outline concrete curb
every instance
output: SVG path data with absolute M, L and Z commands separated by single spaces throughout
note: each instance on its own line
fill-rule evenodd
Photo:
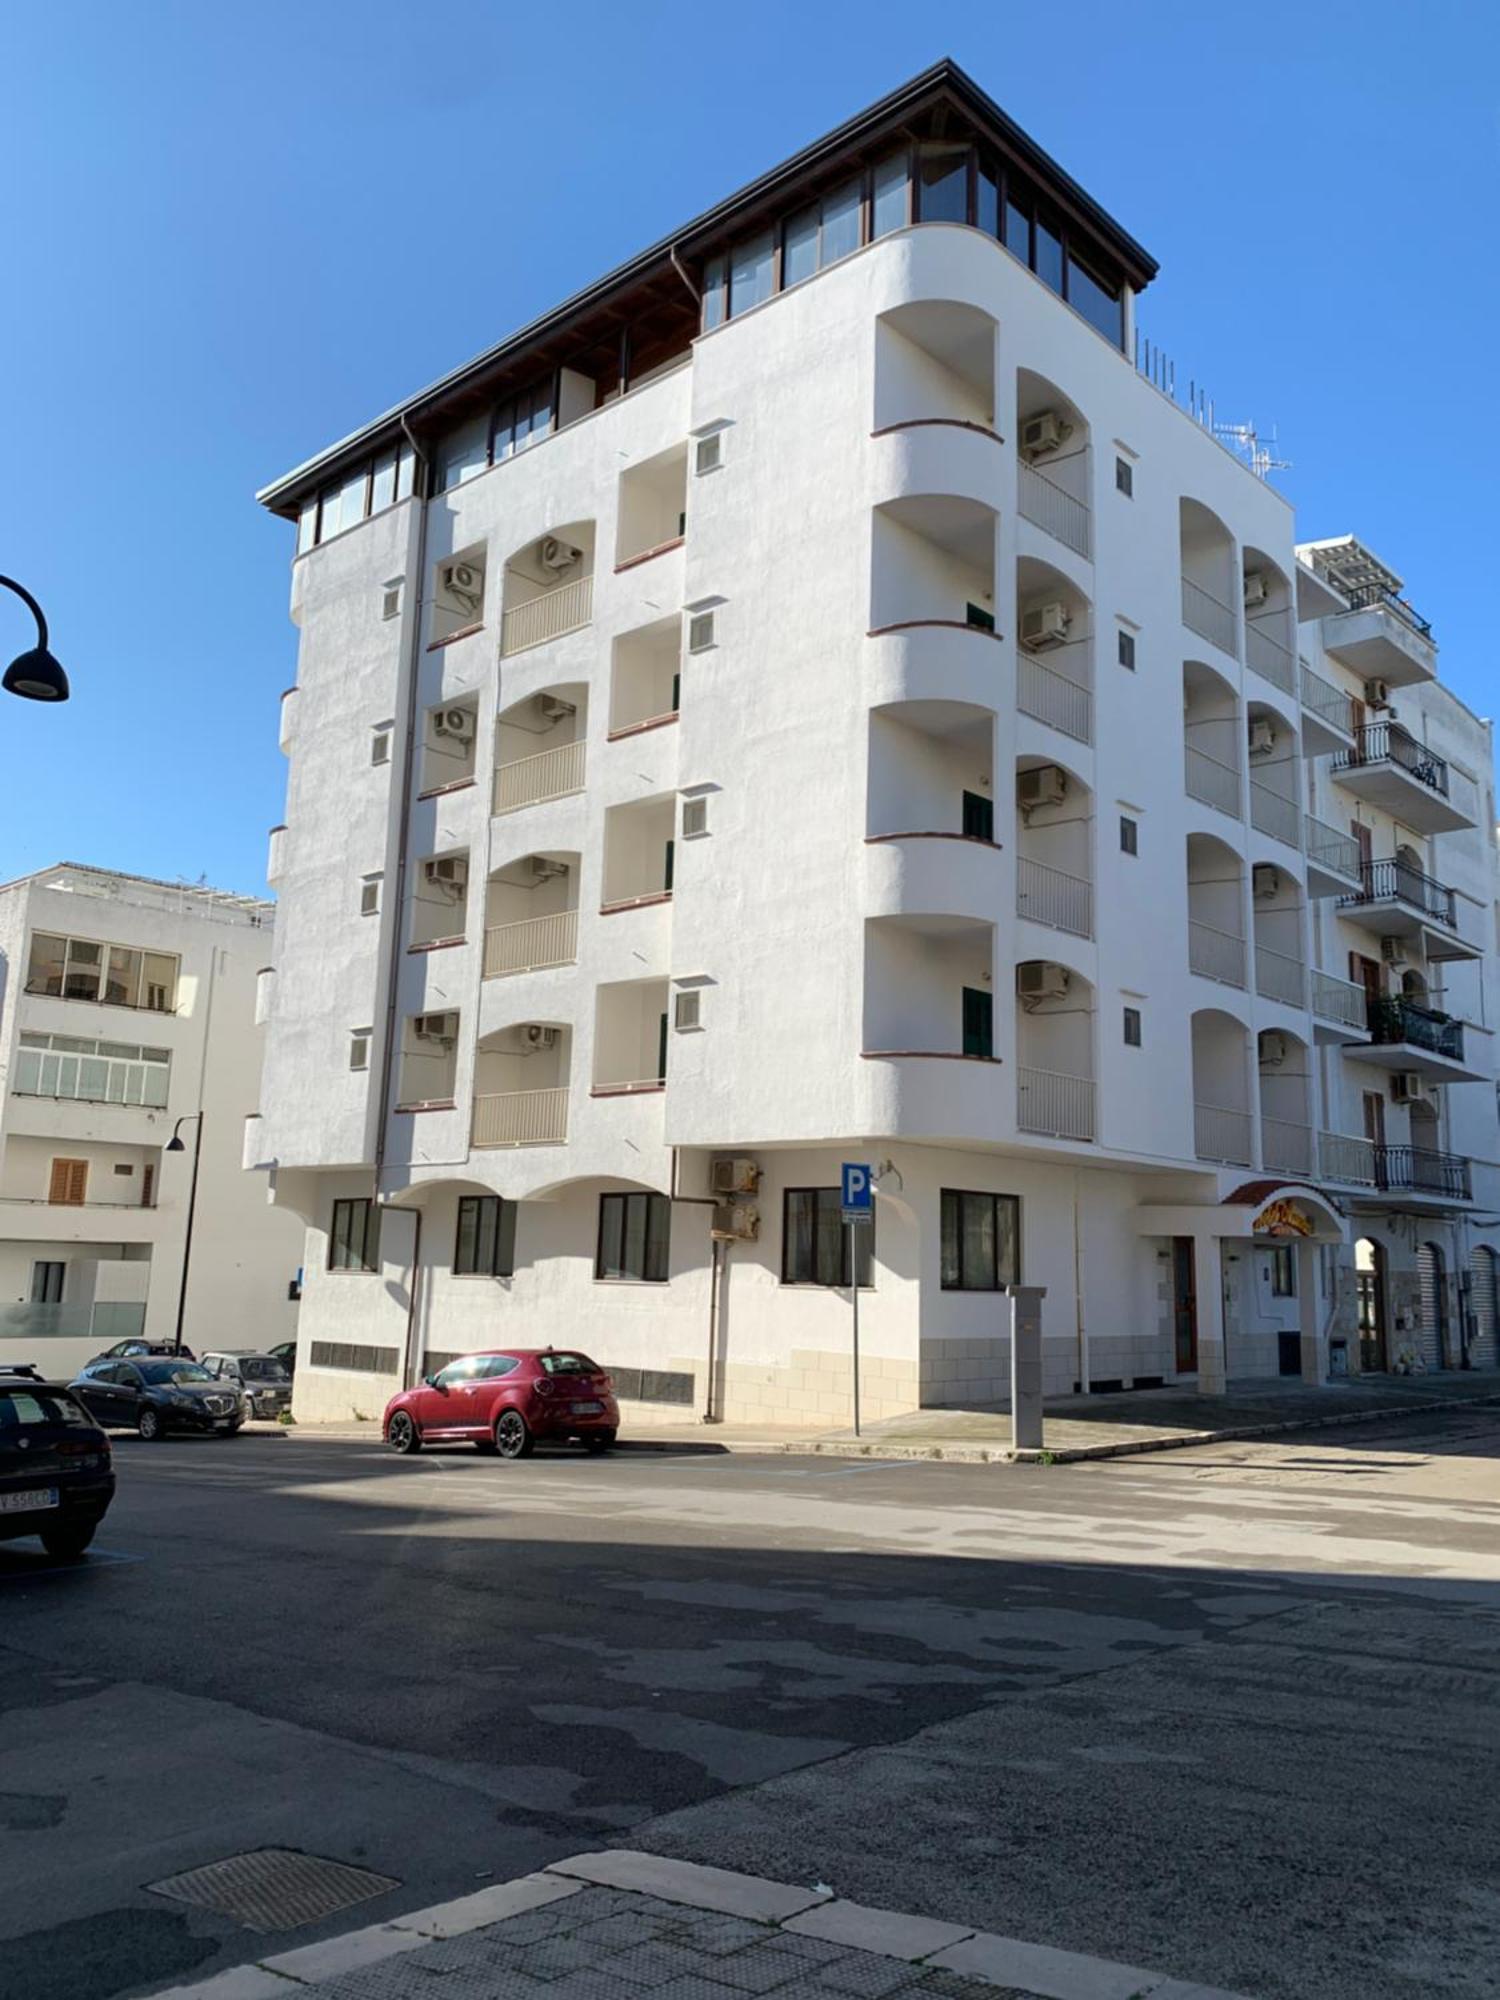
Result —
M 578 1854 L 540 1871 L 431 1908 L 225 1971 L 197 1984 L 157 1990 L 150 2000 L 281 2000 L 423 1946 L 483 1929 L 595 1886 L 620 1889 L 684 1907 L 727 1915 L 792 1935 L 808 1936 L 905 1963 L 916 1970 L 948 1970 L 973 1979 L 1042 1996 L 1042 2000 L 1248 2000 L 1240 1995 L 1124 1964 L 970 1929 L 963 1925 L 846 1902 L 826 1892 L 638 1851 L 607 1850 Z

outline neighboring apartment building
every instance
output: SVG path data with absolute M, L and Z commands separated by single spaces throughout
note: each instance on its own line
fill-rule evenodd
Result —
M 309 1227 L 297 1405 L 306 1416 L 368 1410 L 443 1357 L 494 1341 L 582 1343 L 653 1411 L 830 1422 L 849 1411 L 850 1292 L 836 1186 L 841 1158 L 882 1167 L 874 1230 L 857 1239 L 867 1414 L 1002 1392 L 1007 1282 L 1043 1285 L 1047 1388 L 1355 1370 L 1424 1343 L 1429 1360 L 1494 1362 L 1495 862 L 1489 729 L 1434 683 L 1435 650 L 1386 571 L 1353 542 L 1298 548 L 1290 504 L 1134 366 L 1134 300 L 1156 271 L 1148 255 L 954 67 L 944 63 L 511 339 L 274 484 L 263 503 L 299 525 L 291 594 L 299 673 L 282 706 L 288 821 L 271 836 L 280 911 L 264 1090 L 245 1150 Z
M 0 1356 L 67 1374 L 116 1339 L 142 1334 L 167 1341 L 175 1338 L 198 1120 L 203 1130 L 183 1330 L 187 1345 L 260 1346 L 295 1337 L 302 1232 L 240 1168 L 244 1114 L 257 1096 L 263 1035 L 255 1020 L 258 975 L 272 953 L 274 905 L 266 901 L 64 863 L 0 887 Z M 165 1150 L 179 1123 L 182 1152 Z

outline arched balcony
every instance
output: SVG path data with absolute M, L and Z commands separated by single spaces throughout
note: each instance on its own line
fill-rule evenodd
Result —
M 934 911 L 867 918 L 865 927 L 863 1049 L 866 1056 L 958 1056 L 994 1061 L 994 924 L 959 914 Z
M 1252 915 L 1255 952 L 1255 982 L 1258 996 L 1300 1010 L 1308 1006 L 1303 894 L 1300 882 L 1292 869 L 1279 863 L 1258 862 L 1252 868 Z
M 588 698 L 588 689 L 585 683 L 569 683 L 550 687 L 510 706 L 497 717 L 493 813 L 502 814 L 579 792 L 584 787 Z
M 564 524 L 526 544 L 506 561 L 503 574 L 502 655 L 509 658 L 587 626 L 592 620 L 592 586 L 595 556 L 595 523 L 587 521 Z
M 1185 788 L 1189 796 L 1236 820 L 1244 819 L 1241 771 L 1241 731 L 1239 701 L 1234 688 L 1219 672 L 1202 662 L 1190 659 L 1183 666 L 1185 765 Z
M 1287 1030 L 1263 1028 L 1257 1038 L 1257 1054 L 1262 1163 L 1266 1170 L 1302 1179 L 1313 1172 L 1313 1085 L 1311 1055 L 1307 1043 Z
M 563 1022 L 534 1020 L 510 1024 L 483 1037 L 476 1053 L 471 1145 L 478 1149 L 565 1143 L 567 1136 L 572 1029 Z
M 488 980 L 577 962 L 580 855 L 570 851 L 531 852 L 494 869 L 489 876 L 486 898 L 483 975 Z
M 1094 1080 L 1094 1028 L 1095 992 L 1091 983 L 1076 971 L 1052 961 L 1026 960 L 1016 965 L 1017 1124 L 1020 1131 L 1038 1136 L 1085 1142 L 1096 1139 L 1096 1088 Z
M 1242 589 L 1233 536 L 1222 520 L 1202 503 L 1186 498 L 1180 502 L 1180 537 L 1183 625 L 1211 643 L 1231 658 L 1238 658 L 1236 599 Z
M 1093 743 L 1093 663 L 1092 606 L 1082 591 L 1060 571 L 1040 559 L 1022 556 L 1017 563 L 1017 709 L 1076 741 Z
M 1247 956 L 1245 932 L 1245 875 L 1243 858 L 1233 848 L 1210 834 L 1192 833 L 1186 842 L 1189 933 L 1189 965 L 1191 973 L 1225 986 L 1243 990 L 1247 987 Z
M 866 911 L 869 915 L 917 915 L 932 911 L 990 919 L 998 898 L 1000 857 L 994 806 L 994 712 L 960 702 L 914 702 L 889 704 L 870 715 L 866 801 L 867 888 Z
M 998 519 L 995 509 L 971 499 L 937 493 L 892 499 L 873 509 L 871 627 L 877 632 L 919 624 L 966 627 L 989 634 L 995 631 L 995 565 Z
M 1300 852 L 1302 840 L 1300 745 L 1297 730 L 1289 715 L 1265 702 L 1252 699 L 1247 705 L 1246 720 L 1249 773 L 1250 824 L 1258 831 Z
M 1192 1014 L 1191 1031 L 1195 1155 L 1202 1161 L 1250 1167 L 1254 1160 L 1254 1125 L 1249 1077 L 1249 1033 L 1242 1022 L 1219 1009 L 1203 1009 Z
M 877 434 L 898 428 L 924 426 L 956 426 L 994 433 L 997 322 L 975 306 L 950 300 L 915 300 L 881 314 L 876 321 L 874 427 Z
M 1242 553 L 1241 592 L 1245 634 L 1245 656 L 1248 666 L 1295 701 L 1299 698 L 1297 673 L 1295 597 L 1291 582 L 1284 571 L 1264 552 L 1247 544 Z
M 1092 559 L 1090 428 L 1081 411 L 1055 384 L 1027 369 L 1017 371 L 1015 424 L 1018 468 L 1017 504 L 1020 515 L 1085 560 Z
M 1018 759 L 1015 778 L 1018 918 L 1083 938 L 1094 937 L 1093 882 L 1093 790 L 1074 771 L 1031 755 Z

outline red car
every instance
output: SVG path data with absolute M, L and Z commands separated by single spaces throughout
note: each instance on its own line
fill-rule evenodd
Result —
M 605 1452 L 615 1441 L 620 1416 L 610 1377 L 584 1354 L 551 1348 L 543 1350 L 487 1350 L 462 1357 L 389 1400 L 383 1418 L 383 1436 L 396 1451 L 414 1453 L 425 1443 L 471 1442 L 481 1451 L 516 1459 L 530 1454 L 537 1439 L 578 1438 L 590 1452 Z

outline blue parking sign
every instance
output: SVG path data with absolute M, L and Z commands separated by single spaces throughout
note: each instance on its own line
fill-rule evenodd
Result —
M 870 1218 L 872 1211 L 872 1171 L 867 1164 L 844 1162 L 841 1167 L 841 1206 L 844 1221 L 864 1221 Z

